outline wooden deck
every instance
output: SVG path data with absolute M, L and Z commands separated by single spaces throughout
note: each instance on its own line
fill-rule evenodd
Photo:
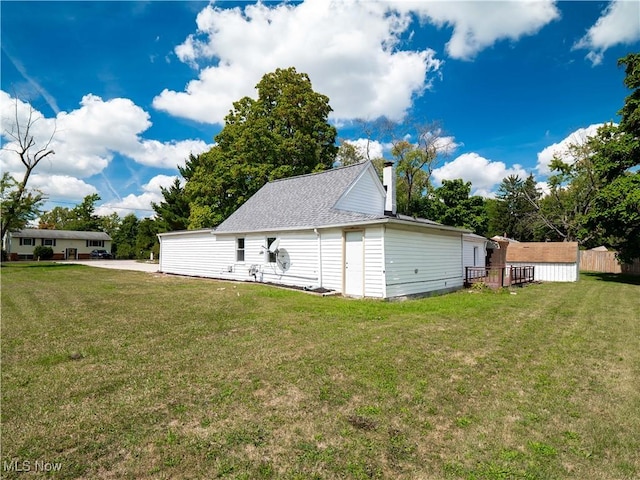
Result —
M 466 267 L 465 276 L 465 286 L 469 287 L 475 283 L 483 283 L 492 288 L 498 288 L 534 282 L 535 267 L 531 266 L 509 267 L 504 266 L 502 267 Z

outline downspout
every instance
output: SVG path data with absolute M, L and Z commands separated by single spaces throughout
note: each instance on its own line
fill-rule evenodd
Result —
M 317 246 L 318 268 L 318 279 L 319 287 L 323 287 L 322 264 L 322 256 L 321 239 L 321 235 L 317 228 L 314 228 L 314 232 L 317 236 Z
M 387 226 L 386 223 L 383 227 L 382 244 L 382 275 L 383 279 L 382 286 L 382 298 L 387 300 L 387 280 L 388 282 L 386 271 L 386 240 Z

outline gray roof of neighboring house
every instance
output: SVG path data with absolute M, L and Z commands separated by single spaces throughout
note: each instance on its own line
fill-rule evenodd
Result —
M 40 229 L 24 229 L 17 231 L 11 232 L 11 236 L 15 238 L 37 238 L 56 239 L 79 240 L 102 240 L 109 241 L 113 239 L 105 232 L 83 231 L 60 230 Z
M 267 183 L 228 218 L 215 229 L 215 233 L 225 233 L 271 231 L 295 228 L 310 228 L 353 223 L 384 218 L 383 216 L 344 211 L 332 208 L 347 189 L 369 165 L 369 161 L 353 165 L 332 169 L 318 173 L 292 177 Z

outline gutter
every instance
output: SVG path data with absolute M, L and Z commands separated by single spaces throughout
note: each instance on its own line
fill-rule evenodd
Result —
M 470 230 L 438 224 L 438 225 L 429 224 L 394 218 L 389 217 L 343 223 L 322 225 L 313 225 L 290 227 L 276 227 L 267 229 L 249 230 L 220 231 L 214 230 L 210 233 L 214 235 L 234 235 L 258 233 L 285 232 L 328 229 L 333 228 L 341 228 L 356 227 L 383 224 L 394 224 L 411 226 L 430 229 L 460 233 L 471 233 Z M 198 232 L 196 231 L 186 231 L 182 232 L 175 232 L 176 234 L 183 233 Z

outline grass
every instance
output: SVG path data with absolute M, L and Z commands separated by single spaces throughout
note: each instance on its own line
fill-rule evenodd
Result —
M 579 283 L 534 285 L 508 292 L 461 292 L 439 297 L 396 303 L 315 296 L 277 288 L 46 263 L 21 263 L 2 266 L 1 408 L 3 478 L 21 478 L 20 466 L 40 476 L 75 478 L 399 479 L 542 479 L 561 478 L 620 479 L 640 477 L 640 288 L 637 279 L 583 274 Z M 47 472 L 37 461 L 60 465 L 59 471 Z

